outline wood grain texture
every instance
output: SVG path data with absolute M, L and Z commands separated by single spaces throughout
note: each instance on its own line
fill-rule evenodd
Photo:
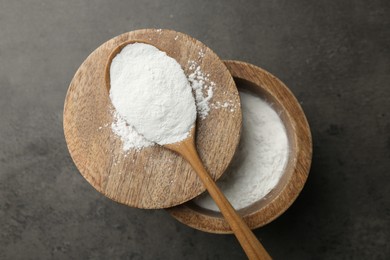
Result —
M 294 201 L 302 189 L 307 179 L 310 167 L 312 154 L 312 140 L 309 126 L 303 111 L 295 97 L 287 87 L 278 79 L 268 72 L 258 67 L 247 63 L 236 61 L 224 61 L 236 82 L 238 89 L 247 89 L 265 99 L 272 104 L 275 110 L 279 113 L 286 128 L 290 147 L 289 158 L 284 175 L 277 186 L 263 199 L 246 208 L 239 211 L 250 228 L 254 229 L 262 226 L 270 222 L 282 214 Z M 171 215 L 181 222 L 191 227 L 204 231 L 214 233 L 232 233 L 231 229 L 220 213 L 215 212 L 201 208 L 193 203 L 189 202 L 184 204 L 168 209 Z
M 228 70 L 221 60 L 206 46 L 200 42 L 184 34 L 168 30 L 145 29 L 134 31 L 120 35 L 106 42 L 96 49 L 83 63 L 77 71 L 69 87 L 64 106 L 64 132 L 69 151 L 75 164 L 84 178 L 97 190 L 111 199 L 129 206 L 140 208 L 164 208 L 178 205 L 191 199 L 203 192 L 205 188 L 189 164 L 179 156 L 172 152 L 159 146 L 155 146 L 136 151 L 123 152 L 122 141 L 111 131 L 111 124 L 113 120 L 113 108 L 105 84 L 105 77 L 104 70 L 110 54 L 118 46 L 127 41 L 138 41 L 148 43 L 155 46 L 177 60 L 187 75 L 191 73 L 189 61 L 192 60 L 197 62 L 205 74 L 209 74 L 210 81 L 215 82 L 213 102 L 231 100 L 238 108 L 233 111 L 224 108 L 211 110 L 209 116 L 204 120 L 197 120 L 196 143 L 199 154 L 206 168 L 214 179 L 218 179 L 225 170 L 230 162 L 239 141 L 241 121 L 240 101 L 235 84 Z

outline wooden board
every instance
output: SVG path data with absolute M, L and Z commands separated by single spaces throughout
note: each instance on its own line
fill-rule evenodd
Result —
M 273 108 L 278 112 L 286 128 L 289 144 L 289 157 L 285 172 L 278 184 L 266 197 L 239 211 L 250 228 L 254 229 L 262 226 L 270 222 L 282 214 L 292 204 L 299 194 L 305 183 L 309 173 L 312 155 L 312 141 L 309 126 L 303 111 L 295 97 L 287 87 L 277 78 L 270 73 L 256 66 L 244 62 L 236 61 L 225 61 L 225 62 L 236 82 L 238 89 L 246 89 L 258 95 L 272 104 Z M 204 231 L 214 233 L 232 233 L 231 229 L 220 213 L 212 211 L 200 207 L 191 202 L 168 209 L 171 215 L 181 222 L 191 227 Z
M 121 139 L 112 132 L 111 125 L 113 118 L 113 108 L 105 84 L 104 68 L 110 54 L 115 47 L 127 41 L 139 41 L 151 44 L 155 46 L 177 60 L 187 75 L 192 72 L 189 61 L 195 61 L 204 73 L 209 75 L 209 79 L 215 83 L 214 94 L 211 103 L 230 101 L 236 108 L 231 107 L 215 109 L 211 109 L 209 115 L 206 119 L 197 121 L 196 142 L 200 156 L 206 168 L 214 179 L 218 179 L 227 167 L 232 158 L 239 141 L 241 124 L 241 114 L 239 96 L 234 82 L 227 68 L 214 52 L 200 42 L 184 34 L 169 30 L 161 30 L 147 29 L 126 33 L 107 41 L 90 54 L 77 71 L 69 87 L 64 106 L 64 132 L 69 151 L 75 164 L 84 178 L 97 190 L 113 200 L 133 207 L 144 208 L 164 208 L 174 206 L 187 201 L 202 193 L 205 189 L 195 173 L 187 162 L 172 152 L 159 146 L 154 146 L 137 151 L 123 152 Z

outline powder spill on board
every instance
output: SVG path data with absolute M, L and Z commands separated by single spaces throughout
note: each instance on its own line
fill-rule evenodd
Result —
M 240 95 L 242 103 L 243 123 L 241 138 L 238 149 L 228 170 L 218 181 L 218 185 L 236 210 L 244 208 L 250 205 L 264 197 L 276 186 L 284 172 L 285 167 L 287 163 L 289 147 L 286 131 L 280 118 L 270 105 L 257 96 L 249 92 L 240 91 Z M 220 211 L 209 195 L 206 193 L 193 200 L 196 204 L 203 208 L 215 211 Z
M 114 109 L 113 114 L 114 120 L 111 125 L 111 127 L 113 131 L 116 135 L 120 136 L 123 142 L 123 150 L 128 150 L 132 148 L 139 149 L 144 147 L 148 147 L 153 145 L 153 142 L 151 142 L 147 140 L 135 130 L 132 126 L 128 124 L 124 118 L 115 110 Z
M 189 70 L 193 72 L 189 75 L 188 79 L 191 84 L 191 86 L 194 91 L 198 115 L 201 119 L 205 119 L 208 115 L 210 110 L 209 103 L 213 96 L 213 87 L 215 87 L 215 83 L 209 80 L 208 76 L 203 73 L 200 67 L 195 61 L 189 61 L 189 66 L 190 64 Z M 199 52 L 199 55 L 204 56 L 204 52 Z
M 194 92 L 198 115 L 201 120 L 203 120 L 207 118 L 211 109 L 225 109 L 229 112 L 234 112 L 237 106 L 233 100 L 233 97 L 222 101 L 217 101 L 211 102 L 213 98 L 214 94 L 214 90 L 216 87 L 216 83 L 210 80 L 210 75 L 203 72 L 197 62 L 193 60 L 188 61 L 189 67 L 190 72 L 192 72 L 188 77 L 188 79 Z M 205 53 L 202 49 L 198 54 L 199 60 L 205 56 Z M 232 93 L 225 92 L 223 93 L 227 96 Z

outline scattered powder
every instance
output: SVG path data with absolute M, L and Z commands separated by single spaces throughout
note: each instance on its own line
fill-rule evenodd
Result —
M 141 140 L 142 136 L 149 140 L 162 145 L 172 143 L 178 142 L 188 137 L 190 130 L 194 124 L 196 119 L 196 108 L 190 85 L 181 67 L 176 60 L 168 56 L 163 52 L 151 45 L 142 43 L 134 43 L 126 46 L 115 56 L 111 64 L 110 71 L 110 96 L 113 104 L 118 114 L 116 119 L 112 126 L 113 131 L 120 136 L 126 136 L 130 138 L 124 142 L 124 149 L 133 145 L 135 149 L 145 144 L 145 140 Z M 134 130 L 143 136 L 134 135 Z M 126 122 L 130 124 L 133 128 L 129 127 Z
M 201 59 L 202 58 L 205 56 L 205 52 L 202 48 L 198 53 L 198 55 Z
M 231 112 L 233 112 L 235 107 L 235 105 L 233 101 L 232 100 L 228 100 L 224 102 L 222 102 L 218 101 L 214 103 L 211 104 L 211 107 L 216 109 L 225 108 L 231 108 Z
M 153 145 L 154 143 L 149 141 L 146 139 L 135 130 L 134 129 L 131 125 L 129 125 L 126 121 L 117 111 L 113 111 L 113 114 L 114 120 L 111 125 L 113 132 L 117 135 L 121 137 L 123 144 L 123 150 L 127 151 L 131 149 L 131 148 L 140 149 L 144 147 L 148 147 Z
M 211 109 L 211 108 L 218 109 L 222 108 L 226 108 L 227 111 L 234 112 L 237 105 L 230 99 L 223 102 L 218 101 L 213 103 L 211 101 L 214 95 L 214 89 L 216 86 L 215 82 L 210 80 L 210 75 L 204 73 L 198 63 L 193 60 L 188 61 L 190 74 L 188 77 L 188 79 L 194 92 L 198 114 L 201 120 L 206 119 Z M 198 61 L 202 60 L 205 56 L 205 50 L 201 48 L 198 52 Z M 224 92 L 225 96 L 230 93 Z M 176 40 L 177 35 L 174 39 Z
M 208 116 L 210 109 L 209 103 L 213 96 L 213 87 L 215 87 L 215 83 L 209 80 L 209 75 L 205 75 L 198 64 L 194 61 L 189 61 L 189 66 L 190 64 L 189 70 L 192 71 L 188 78 L 192 88 L 194 91 L 196 104 L 198 115 L 201 119 L 205 119 Z M 204 57 L 204 52 L 200 51 L 199 53 L 200 57 Z
M 270 105 L 258 97 L 248 92 L 244 92 L 240 91 L 243 117 L 243 125 L 241 138 L 239 146 L 235 156 L 229 169 L 221 178 L 218 182 L 218 185 L 236 210 L 244 208 L 250 205 L 264 197 L 277 185 L 284 171 L 288 157 L 288 142 L 286 132 L 283 124 L 277 113 L 272 109 Z M 209 195 L 207 193 L 193 200 L 196 204 L 203 208 L 220 211 Z M 224 102 L 221 106 L 225 106 Z

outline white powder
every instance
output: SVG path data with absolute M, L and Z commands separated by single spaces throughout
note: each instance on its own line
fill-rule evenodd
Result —
M 188 76 L 188 80 L 194 93 L 197 112 L 200 119 L 206 119 L 210 110 L 210 106 L 217 109 L 220 107 L 214 104 L 210 104 L 213 94 L 213 89 L 216 84 L 208 78 L 210 77 L 204 73 L 196 61 L 191 60 L 189 62 L 189 69 L 191 74 Z M 111 126 L 113 132 L 120 137 L 123 143 L 123 150 L 127 151 L 131 149 L 139 149 L 154 145 L 154 143 L 147 140 L 135 130 L 133 126 L 129 125 L 116 109 L 113 113 L 114 120 Z M 198 52 L 199 58 L 203 58 L 206 53 L 202 50 Z M 230 104 L 231 101 L 226 101 Z M 174 39 L 177 40 L 178 36 Z M 235 110 L 231 110 L 232 113 Z M 121 62 L 123 62 L 122 58 Z
M 209 78 L 210 75 L 203 72 L 197 62 L 191 59 L 188 63 L 190 65 L 189 69 L 192 73 L 189 75 L 188 79 L 191 84 L 191 86 L 194 91 L 198 115 L 202 120 L 207 118 L 209 114 L 211 108 L 217 109 L 224 108 L 230 112 L 235 112 L 236 104 L 230 99 L 222 102 L 218 101 L 211 103 L 214 93 L 215 82 L 211 81 Z M 199 59 L 202 59 L 205 55 L 204 50 L 199 50 L 198 55 Z M 226 92 L 223 94 L 227 94 Z
M 270 105 L 258 97 L 250 93 L 240 91 L 243 117 L 243 123 L 242 134 L 239 146 L 231 165 L 226 173 L 221 178 L 218 182 L 218 185 L 236 210 L 244 208 L 250 205 L 264 197 L 276 186 L 284 171 L 288 157 L 288 140 L 284 126 L 278 114 L 272 109 Z M 193 200 L 196 204 L 203 208 L 220 211 L 210 196 L 207 193 Z
M 194 91 L 197 109 L 198 114 L 201 119 L 205 119 L 208 115 L 210 110 L 209 103 L 213 96 L 213 88 L 215 85 L 215 83 L 209 80 L 208 76 L 204 74 L 204 73 L 195 61 L 189 61 L 189 69 L 193 72 L 189 75 L 188 79 L 191 84 L 191 86 Z M 203 58 L 205 54 L 203 50 L 199 52 L 199 58 Z
M 139 149 L 144 147 L 148 147 L 154 145 L 154 143 L 147 140 L 135 130 L 134 129 L 131 125 L 129 125 L 126 121 L 117 111 L 113 111 L 114 121 L 112 122 L 111 127 L 114 133 L 119 136 L 122 137 L 123 145 L 123 150 L 127 151 L 128 150 L 132 148 Z
M 112 126 L 113 131 L 120 136 L 125 136 L 124 149 L 130 147 L 139 148 L 151 143 L 134 134 L 134 130 L 139 133 L 148 140 L 162 145 L 181 141 L 187 137 L 191 128 L 194 124 L 196 119 L 196 108 L 190 85 L 181 67 L 177 61 L 151 45 L 140 43 L 126 45 L 113 59 L 110 69 L 110 96 L 113 104 L 118 114 L 116 119 Z M 134 128 L 126 126 L 126 122 Z

